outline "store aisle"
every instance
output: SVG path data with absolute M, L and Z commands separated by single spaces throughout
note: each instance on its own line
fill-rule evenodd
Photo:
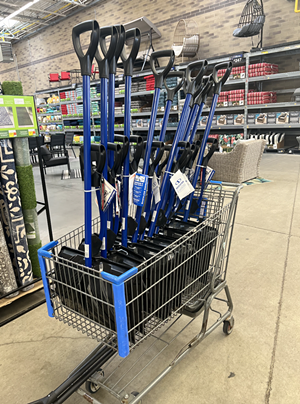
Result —
M 228 270 L 228 281 L 234 304 L 235 329 L 228 338 L 222 332 L 221 327 L 214 332 L 177 366 L 143 400 L 143 404 L 169 404 L 180 401 L 188 403 L 215 404 L 239 404 L 243 403 L 268 404 L 294 404 L 300 401 L 299 382 L 300 325 L 298 319 L 300 305 L 297 292 L 300 287 L 299 262 L 298 255 L 300 236 L 300 188 L 299 183 L 300 157 L 264 153 L 261 166 L 261 176 L 273 181 L 262 185 L 251 185 L 241 190 Z M 0 329 L 0 388 L 3 402 L 22 404 L 44 396 L 59 385 L 97 343 L 62 323 L 47 317 L 45 304 Z M 55 238 L 83 223 L 82 180 L 60 180 L 59 174 L 51 175 L 49 170 L 47 182 Z M 160 360 L 169 363 L 184 343 L 188 342 L 198 330 L 196 321 L 191 327 Z M 106 394 L 100 391 L 96 396 L 101 402 L 118 403 L 111 398 L 105 402 Z M 85 402 L 78 396 L 74 395 L 66 403 L 77 404 Z M 43 239 L 48 236 L 45 228 L 41 231 Z M 149 369 L 149 382 L 154 369 Z

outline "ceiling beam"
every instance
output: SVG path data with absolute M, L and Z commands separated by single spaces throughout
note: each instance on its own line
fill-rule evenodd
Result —
M 63 17 L 65 17 L 66 16 L 62 13 L 59 13 L 51 11 L 49 11 L 33 7 L 30 7 L 26 10 L 31 11 L 32 11 L 48 15 L 49 14 L 55 15 Z M 14 9 L 19 7 L 18 5 L 7 3 L 3 1 L 0 1 L 0 5 L 4 5 L 9 8 L 13 8 Z
M 48 26 L 50 24 L 43 21 L 41 19 L 29 16 L 25 16 L 18 14 L 16 17 L 17 22 L 18 20 L 31 23 L 31 22 L 35 22 L 40 24 Z M 0 15 L 4 17 L 8 16 L 11 14 L 7 12 L 0 12 Z M 1 20 L 0 23 L 1 25 Z
M 86 4 L 81 3 L 80 1 L 70 0 L 59 0 L 66 3 L 70 3 L 68 4 L 73 5 L 84 7 L 86 7 Z

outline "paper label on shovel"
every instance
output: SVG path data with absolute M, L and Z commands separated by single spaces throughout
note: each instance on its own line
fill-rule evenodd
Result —
M 144 204 L 146 194 L 148 185 L 148 175 L 136 173 L 134 182 L 133 187 L 133 201 L 135 205 L 139 206 L 143 206 Z
M 194 188 L 189 181 L 185 174 L 179 170 L 171 177 L 170 181 L 174 189 L 180 200 L 181 200 L 193 192 L 194 192 Z
M 136 172 L 132 174 L 129 179 L 129 187 L 128 202 L 129 206 L 133 204 L 133 186 L 136 173 Z
M 155 204 L 159 203 L 161 199 L 160 190 L 156 174 L 154 171 L 152 182 L 152 192 L 154 196 L 154 198 Z
M 103 178 L 102 177 L 101 186 L 101 209 L 105 212 L 116 194 L 116 190 L 108 181 Z

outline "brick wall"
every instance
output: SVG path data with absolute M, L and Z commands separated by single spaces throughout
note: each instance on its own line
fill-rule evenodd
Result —
M 236 38 L 232 36 L 232 31 L 236 28 L 246 0 L 184 0 L 168 0 L 164 1 L 158 0 L 104 0 L 64 21 L 14 45 L 14 50 L 18 64 L 19 76 L 22 82 L 25 94 L 31 94 L 35 91 L 48 87 L 48 73 L 61 71 L 66 69 L 79 68 L 79 63 L 74 53 L 71 38 L 72 26 L 86 19 L 95 19 L 99 22 L 100 26 L 128 22 L 144 15 L 153 22 L 161 31 L 162 37 L 154 42 L 155 50 L 171 47 L 175 28 L 178 21 L 182 18 L 188 19 L 193 18 L 199 26 L 200 34 L 200 47 L 198 58 L 205 58 L 240 51 L 247 51 L 252 47 L 251 38 Z M 300 15 L 293 12 L 294 4 L 285 0 L 264 0 L 266 19 L 264 34 L 264 45 L 268 46 L 289 41 L 299 40 L 299 33 Z M 0 81 L 9 80 L 19 80 L 15 64 L 0 64 Z M 253 41 L 258 41 L 256 36 Z M 143 43 L 143 48 L 147 45 Z

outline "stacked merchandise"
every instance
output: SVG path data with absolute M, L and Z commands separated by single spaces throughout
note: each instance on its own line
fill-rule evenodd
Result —
M 143 92 L 147 91 L 146 86 L 146 81 L 140 81 L 138 84 L 138 92 Z
M 148 112 L 143 109 L 144 105 L 146 108 L 145 102 L 140 100 L 132 100 L 131 103 L 131 111 L 132 113 L 143 112 Z M 123 107 L 123 111 L 124 113 L 124 109 Z
M 150 76 L 145 76 L 144 78 L 146 81 L 146 91 L 153 91 L 155 88 L 155 80 L 154 75 L 148 75 Z
M 255 92 L 252 90 L 250 90 L 247 96 L 247 101 L 248 105 L 264 104 L 275 103 L 277 102 L 277 96 L 276 92 L 268 91 L 259 92 Z
M 123 106 L 123 102 L 121 101 L 115 101 L 115 113 L 116 115 L 121 114 L 123 114 L 124 107 Z
M 59 106 L 49 106 L 45 107 L 37 107 L 37 113 L 47 113 L 52 114 L 50 113 L 60 112 Z
M 239 106 L 244 105 L 245 101 L 245 90 L 243 89 L 238 89 L 240 90 L 225 91 L 221 92 L 218 101 L 217 106 L 219 107 L 234 106 Z
M 175 130 L 178 125 L 177 117 L 176 115 L 172 115 L 171 117 L 170 115 L 167 125 L 169 127 L 174 127 Z
M 101 85 L 102 84 L 98 83 L 95 88 L 96 88 L 96 94 L 98 98 L 100 98 L 101 90 Z
M 124 94 L 125 92 L 125 84 L 119 84 L 119 86 L 117 87 L 115 87 L 115 95 Z
M 245 66 L 239 66 L 241 67 L 236 67 L 232 68 L 231 75 L 230 73 L 229 79 L 241 79 L 245 78 L 245 74 L 246 70 Z M 226 71 L 226 69 L 222 69 L 218 71 L 218 77 L 223 77 Z
M 162 92 L 160 94 L 158 105 L 158 111 L 162 111 L 162 113 L 165 109 L 166 101 L 165 93 L 163 92 Z
M 99 109 L 99 105 L 97 101 L 92 101 L 91 104 L 91 114 L 92 116 L 97 115 L 101 114 L 100 113 Z M 83 114 L 83 105 L 79 105 L 78 108 L 78 109 L 80 113 L 82 112 Z
M 277 74 L 278 72 L 278 65 L 269 63 L 256 63 L 258 64 L 253 64 L 249 66 L 248 76 L 251 77 L 255 77 L 268 75 Z
M 233 148 L 236 144 L 238 140 L 242 140 L 244 138 L 244 134 L 242 133 L 238 134 L 225 134 L 219 135 L 219 143 L 222 147 L 224 149 Z
M 131 91 L 131 93 L 139 92 L 139 82 L 132 82 Z
M 252 134 L 250 135 L 250 139 L 262 139 L 266 140 L 266 144 L 267 148 L 272 150 L 276 150 L 284 148 L 284 141 L 285 133 L 281 133 L 269 132 L 270 133 L 262 134 L 258 133 L 256 134 Z
M 72 91 L 61 92 L 60 95 L 60 100 L 63 101 L 63 100 L 66 101 L 76 101 L 77 97 L 77 95 L 75 90 L 70 90 Z

